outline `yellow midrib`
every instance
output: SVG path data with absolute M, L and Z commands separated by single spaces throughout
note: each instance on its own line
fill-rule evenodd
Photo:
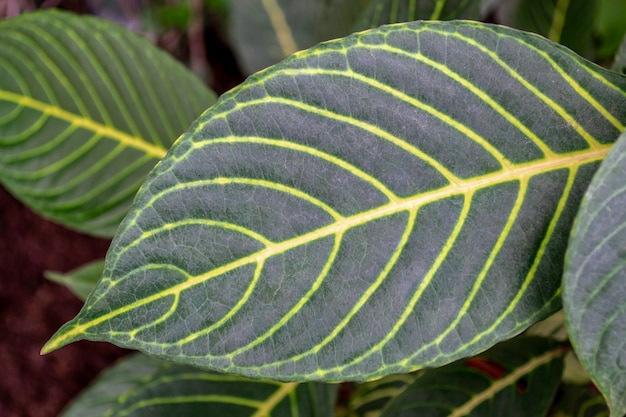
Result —
M 104 125 L 86 117 L 69 112 L 57 106 L 47 103 L 42 102 L 31 97 L 14 93 L 7 91 L 0 91 L 0 100 L 12 102 L 24 107 L 40 111 L 44 114 L 67 122 L 74 126 L 84 128 L 94 132 L 101 136 L 116 141 L 125 146 L 139 150 L 157 159 L 161 159 L 166 155 L 167 150 L 160 146 L 153 144 L 147 142 L 140 137 L 131 135 L 112 127 Z
M 374 209 L 341 219 L 329 225 L 305 234 L 267 247 L 257 252 L 193 278 L 163 291 L 139 300 L 82 324 L 76 324 L 63 333 L 57 333 L 42 349 L 42 353 L 48 353 L 62 346 L 94 326 L 133 309 L 171 295 L 177 294 L 200 283 L 252 263 L 262 262 L 270 257 L 319 239 L 340 233 L 359 225 L 397 213 L 410 210 L 428 203 L 510 181 L 529 176 L 577 166 L 603 159 L 613 145 L 603 145 L 593 149 L 574 152 L 549 159 L 519 164 L 508 170 L 502 170 L 489 174 L 464 180 L 439 189 L 399 200 Z

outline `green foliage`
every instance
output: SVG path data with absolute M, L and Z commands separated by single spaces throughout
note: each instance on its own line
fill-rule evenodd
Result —
M 293 416 L 501 416 L 602 416 L 621 417 L 626 411 L 625 284 L 626 242 L 624 207 L 626 92 L 623 46 L 612 73 L 544 37 L 510 28 L 467 21 L 402 23 L 361 32 L 303 50 L 272 66 L 285 55 L 329 38 L 381 23 L 420 18 L 478 17 L 478 1 L 251 0 L 228 3 L 236 47 L 249 49 L 248 68 L 270 66 L 217 100 L 191 73 L 136 36 L 103 20 L 57 12 L 33 13 L 0 23 L 0 181 L 40 214 L 88 233 L 109 236 L 118 227 L 107 258 L 66 274 L 47 273 L 83 297 L 90 293 L 79 315 L 61 328 L 43 348 L 45 353 L 79 339 L 104 340 L 143 351 L 108 370 L 65 411 L 65 416 L 168 416 L 172 415 Z M 519 0 L 518 24 L 556 39 L 588 45 L 590 57 L 601 55 L 586 33 L 577 40 L 574 28 L 588 25 L 593 12 L 574 0 L 546 2 L 541 10 Z M 527 329 L 560 308 L 562 295 L 565 313 Z M 581 363 L 572 356 L 565 329 Z

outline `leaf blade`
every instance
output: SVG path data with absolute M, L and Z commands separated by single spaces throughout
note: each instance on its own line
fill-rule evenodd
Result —
M 27 14 L 0 23 L 0 145 L 3 151 L 0 160 L 0 174 L 3 184 L 17 197 L 44 216 L 80 231 L 101 236 L 111 236 L 126 213 L 136 190 L 154 164 L 163 157 L 173 141 L 204 108 L 215 101 L 215 96 L 185 69 L 145 40 L 107 21 L 91 17 L 79 17 L 63 12 L 51 10 Z
M 137 210 L 126 220 L 109 253 L 106 278 L 78 317 L 61 329 L 44 348 L 45 352 L 80 338 L 100 338 L 203 366 L 281 379 L 366 379 L 445 363 L 475 353 L 516 334 L 559 307 L 559 276 L 569 228 L 582 193 L 626 116 L 624 77 L 589 65 L 570 52 L 533 35 L 481 24 L 463 23 L 414 23 L 377 29 L 316 47 L 261 73 L 221 99 L 174 148 L 137 200 Z M 179 309 L 187 310 L 186 332 L 178 333 L 173 325 Z M 205 292 L 215 298 L 215 308 L 191 308 Z M 492 84 L 483 67 L 471 65 L 479 59 L 506 82 Z M 157 287 L 147 291 L 136 278 L 150 271 Z M 199 256 L 177 257 L 164 238 Z M 439 45 L 466 51 L 458 60 L 449 58 Z M 135 312 L 152 312 L 153 324 L 140 323 Z M 168 329 L 166 339 L 145 337 L 148 332 Z M 552 123 L 532 121 L 539 107 Z M 225 252 L 215 242 L 215 236 L 232 243 Z M 146 244 L 140 266 L 132 257 Z M 125 301 L 124 293 L 132 291 L 143 298 Z M 574 80 L 560 65 L 578 74 Z M 551 77 L 535 78 L 544 70 Z
M 571 340 L 581 362 L 607 400 L 612 415 L 621 416 L 626 412 L 626 379 L 623 372 L 626 365 L 626 357 L 621 346 L 626 335 L 620 317 L 624 315 L 623 299 L 626 280 L 626 270 L 624 266 L 624 256 L 621 250 L 626 242 L 624 227 L 626 220 L 621 209 L 625 194 L 622 177 L 626 171 L 625 154 L 626 134 L 622 134 L 591 183 L 581 207 L 569 246 L 564 277 L 564 305 Z

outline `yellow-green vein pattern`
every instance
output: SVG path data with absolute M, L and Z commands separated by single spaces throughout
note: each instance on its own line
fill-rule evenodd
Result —
M 104 277 L 77 318 L 63 327 L 44 348 L 45 352 L 82 338 L 106 340 L 179 361 L 231 373 L 285 380 L 364 380 L 444 364 L 474 354 L 516 334 L 560 307 L 560 275 L 568 232 L 584 188 L 626 122 L 626 79 L 601 69 L 543 38 L 509 29 L 474 23 L 405 23 L 358 34 L 304 51 L 258 74 L 222 98 L 192 126 L 153 173 L 121 227 L 107 258 Z
M 214 102 L 214 95 L 186 69 L 145 40 L 124 29 L 104 20 L 54 11 L 47 11 L 23 15 L 0 23 L 0 180 L 12 193 L 41 214 L 65 225 L 94 235 L 111 236 L 128 210 L 135 193 L 149 171 L 166 153 L 171 144 L 205 108 Z

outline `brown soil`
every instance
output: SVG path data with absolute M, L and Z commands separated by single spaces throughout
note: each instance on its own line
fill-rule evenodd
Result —
M 7 191 L 0 189 L 0 417 L 53 417 L 106 366 L 127 352 L 106 343 L 78 342 L 44 356 L 39 355 L 40 348 L 58 328 L 77 314 L 83 303 L 63 287 L 46 280 L 43 276 L 44 270 L 68 271 L 90 261 L 104 256 L 109 242 L 79 234 L 42 219 L 13 198 Z

